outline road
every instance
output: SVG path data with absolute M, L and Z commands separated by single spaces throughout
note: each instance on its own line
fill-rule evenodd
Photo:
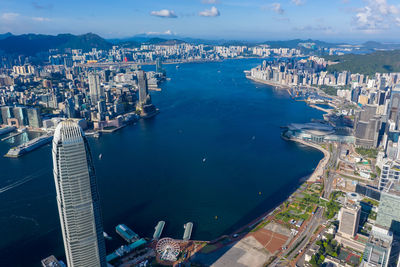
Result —
M 342 145 L 340 143 L 336 149 L 336 145 L 332 145 L 332 150 L 330 159 L 325 169 L 328 170 L 328 176 L 325 180 L 324 185 L 324 192 L 323 197 L 328 200 L 332 191 L 332 184 L 334 179 L 338 156 L 340 155 Z
M 318 208 L 318 209 L 312 217 L 310 221 L 308 223 L 306 227 L 298 236 L 295 242 L 293 242 L 292 248 L 288 248 L 287 252 L 273 261 L 270 265 L 271 266 L 288 266 L 288 261 L 292 261 L 294 257 L 298 254 L 299 251 L 303 251 L 305 247 L 308 243 L 311 237 L 316 230 L 321 224 L 324 221 L 323 216 L 323 208 Z M 285 257 L 286 258 L 282 262 L 281 257 Z M 297 248 L 292 251 L 293 247 Z
M 298 253 L 306 248 L 311 238 L 319 226 L 326 221 L 323 217 L 324 209 L 319 207 L 308 223 L 305 228 L 299 235 L 296 239 L 292 246 L 288 248 L 287 252 L 273 261 L 269 266 L 288 266 Z M 330 195 L 332 191 L 332 183 L 336 173 L 335 172 L 338 158 L 340 154 L 341 150 L 341 144 L 337 145 L 332 145 L 331 157 L 328 163 L 325 167 L 325 170 L 329 170 L 327 176 L 324 181 L 324 191 L 323 198 L 329 199 Z M 295 246 L 297 248 L 292 251 L 292 250 Z

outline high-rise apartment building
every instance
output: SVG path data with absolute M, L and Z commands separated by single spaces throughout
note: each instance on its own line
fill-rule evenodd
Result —
M 53 150 L 52 148 L 54 171 L 53 169 L 57 195 L 57 201 L 62 232 L 68 267 L 98 266 L 106 267 L 106 255 L 99 199 L 94 168 L 87 140 L 78 124 L 70 120 L 60 122 L 56 129 L 53 140 Z
M 88 76 L 89 88 L 89 92 L 92 103 L 93 104 L 97 104 L 98 101 L 100 101 L 100 99 L 104 97 L 104 89 L 101 87 L 100 82 L 100 78 L 98 74 L 94 73 L 90 73 Z

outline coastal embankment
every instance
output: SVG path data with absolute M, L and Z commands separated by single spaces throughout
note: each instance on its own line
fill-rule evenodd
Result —
M 271 81 L 263 80 L 252 77 L 250 75 L 246 75 L 246 79 L 247 78 L 258 83 L 260 83 L 268 85 L 281 89 L 290 89 L 290 86 L 281 84 Z
M 303 140 L 293 138 L 289 141 L 294 141 L 304 145 L 307 146 L 320 150 L 324 155 L 324 156 L 320 161 L 314 171 L 309 177 L 307 180 L 309 182 L 314 182 L 320 179 L 322 176 L 324 172 L 326 166 L 329 161 L 330 157 L 330 153 L 327 150 L 320 146 Z

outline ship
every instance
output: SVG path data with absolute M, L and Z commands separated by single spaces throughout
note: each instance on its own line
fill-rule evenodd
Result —
M 38 148 L 51 142 L 53 137 L 52 135 L 44 135 L 37 138 L 31 140 L 16 147 L 10 149 L 6 155 L 4 156 L 7 157 L 16 158 L 21 156 Z

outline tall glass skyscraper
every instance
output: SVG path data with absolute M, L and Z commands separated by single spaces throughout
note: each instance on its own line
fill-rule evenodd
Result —
M 54 176 L 57 194 L 57 201 L 67 262 L 69 267 L 97 266 L 106 267 L 106 255 L 99 199 L 94 168 L 87 140 L 78 124 L 69 120 L 60 123 L 57 127 L 54 135 L 52 152 L 53 156 Z

